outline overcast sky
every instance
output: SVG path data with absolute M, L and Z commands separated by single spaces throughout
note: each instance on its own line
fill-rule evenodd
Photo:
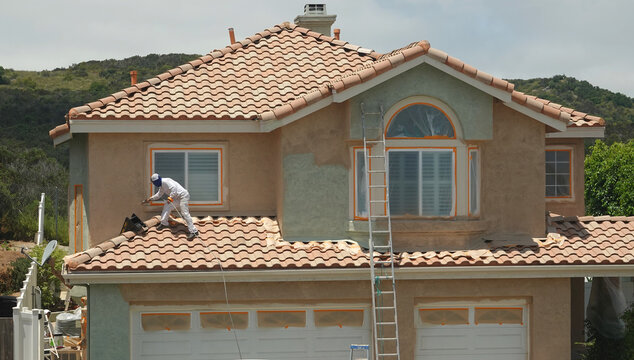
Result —
M 341 39 L 382 53 L 422 39 L 429 40 L 432 46 L 497 77 L 510 78 L 548 77 L 559 73 L 588 81 L 595 85 L 634 97 L 634 0 L 414 0 L 392 1 L 331 0 L 325 2 L 328 13 L 338 15 L 334 27 L 341 28 Z M 53 69 L 88 60 L 119 59 L 136 55 L 175 53 L 191 53 L 202 54 L 227 45 L 229 41 L 227 27 L 234 27 L 238 40 L 279 23 L 290 21 L 303 12 L 304 0 L 276 0 L 256 1 L 234 0 L 215 1 L 207 0 L 110 0 L 106 1 L 54 0 L 3 0 L 0 9 L 0 66 L 21 70 Z

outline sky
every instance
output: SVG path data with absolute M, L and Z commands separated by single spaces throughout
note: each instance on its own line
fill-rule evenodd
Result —
M 634 12 L 634 0 L 407 0 L 393 1 L 331 0 L 316 2 L 326 4 L 328 14 L 338 15 L 333 28 L 341 28 L 341 39 L 380 52 L 387 52 L 415 41 L 428 40 L 431 46 L 495 76 L 507 79 L 545 77 L 561 74 L 588 81 L 594 85 L 634 97 L 634 21 L 630 20 Z M 107 0 L 0 0 L 0 66 L 20 70 L 50 70 L 89 60 L 120 59 L 136 55 L 177 53 L 204 54 L 229 44 L 228 28 L 233 26 L 238 40 L 285 21 L 293 22 L 295 16 L 302 14 L 306 0 L 275 0 L 257 1 L 235 0 Z

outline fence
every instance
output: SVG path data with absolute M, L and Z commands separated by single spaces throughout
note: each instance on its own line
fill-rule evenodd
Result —
M 5 318 L 0 318 L 0 360 L 13 360 L 13 322 L 12 318 L 9 317 Z
M 44 356 L 44 345 L 43 341 L 44 327 L 44 311 L 36 308 L 40 306 L 37 285 L 37 264 L 32 263 L 22 287 L 20 295 L 17 299 L 17 306 L 13 308 L 13 360 L 42 360 Z

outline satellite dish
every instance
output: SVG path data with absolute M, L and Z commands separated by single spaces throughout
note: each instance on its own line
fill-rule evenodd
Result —
M 55 240 L 51 240 L 44 249 L 40 263 L 39 263 L 25 252 L 26 248 L 24 246 L 21 250 L 21 253 L 28 257 L 30 260 L 34 262 L 41 267 L 46 263 L 53 252 L 57 246 L 57 241 Z
M 43 266 L 51 255 L 57 246 L 57 241 L 55 240 L 51 240 L 47 245 L 43 252 L 43 254 L 41 260 L 40 266 Z

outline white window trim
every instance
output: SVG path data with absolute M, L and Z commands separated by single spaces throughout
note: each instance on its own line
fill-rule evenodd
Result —
M 469 217 L 476 217 L 480 215 L 481 205 L 481 179 L 482 175 L 481 166 L 481 152 L 478 146 L 469 146 L 468 149 L 467 170 L 468 178 L 467 185 L 468 189 L 467 194 L 467 209 Z M 476 187 L 476 191 L 477 207 L 475 212 L 471 213 L 471 173 L 470 169 L 472 152 L 477 153 L 477 162 L 476 166 L 478 175 L 476 180 L 477 182 Z
M 569 190 L 570 196 L 549 196 L 551 197 L 545 195 L 546 189 L 546 183 L 544 183 L 544 197 L 547 202 L 570 202 L 575 200 L 574 191 L 574 172 L 575 168 L 574 159 L 574 149 L 572 146 L 560 145 L 547 145 L 545 147 L 544 160 L 546 151 L 569 151 L 570 156 L 569 163 Z M 546 167 L 544 162 L 544 182 L 545 178 Z
M 146 168 L 148 172 L 145 178 L 149 179 L 154 172 L 154 154 L 157 152 L 169 152 L 173 151 L 194 152 L 217 152 L 219 156 L 218 193 L 219 197 L 218 201 L 190 201 L 189 206 L 203 209 L 208 208 L 212 210 L 224 210 L 228 209 L 227 197 L 228 193 L 227 186 L 227 175 L 226 156 L 227 143 L 186 144 L 176 143 L 152 143 L 147 145 L 147 151 Z M 148 197 L 154 195 L 154 186 L 148 181 L 148 186 L 146 192 Z M 151 202 L 147 205 L 151 208 L 157 208 L 164 205 L 162 202 Z M 185 187 L 187 184 L 180 184 Z M 185 175 L 187 180 L 187 171 Z

